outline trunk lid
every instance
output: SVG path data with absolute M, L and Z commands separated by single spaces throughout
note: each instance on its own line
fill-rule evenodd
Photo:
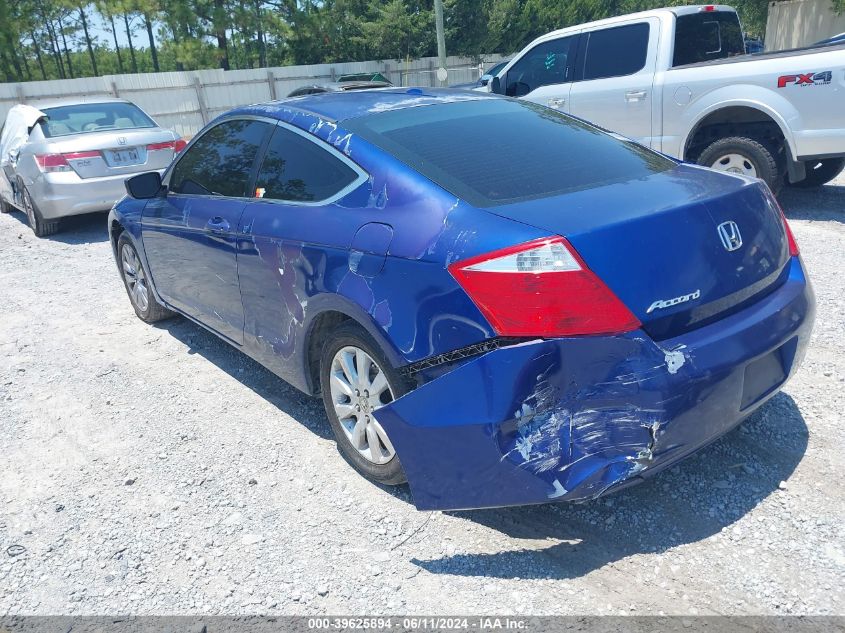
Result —
M 150 149 L 149 146 L 173 141 L 176 137 L 172 131 L 156 128 L 138 128 L 79 134 L 48 139 L 50 153 L 70 154 L 66 157 L 68 163 L 81 179 L 85 179 L 111 176 L 163 169 L 170 163 L 174 156 L 173 148 Z
M 762 183 L 683 164 L 676 169 L 641 179 L 539 200 L 493 208 L 491 212 L 565 236 L 589 266 L 642 322 L 645 331 L 658 340 L 672 337 L 736 311 L 775 289 L 785 278 L 789 257 L 788 242 L 779 209 Z

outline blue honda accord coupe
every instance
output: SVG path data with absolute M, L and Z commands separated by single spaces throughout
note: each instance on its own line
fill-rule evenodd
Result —
M 307 394 L 321 395 L 341 453 L 363 475 L 388 485 L 408 481 L 418 509 L 452 509 L 589 499 L 647 478 L 721 436 L 773 396 L 801 363 L 814 321 L 814 298 L 794 240 L 776 200 L 763 182 L 684 164 L 553 110 L 493 95 L 413 88 L 315 95 L 236 109 L 211 122 L 164 173 L 135 175 L 108 220 L 115 257 L 136 314 L 149 323 L 178 313 L 205 327 Z

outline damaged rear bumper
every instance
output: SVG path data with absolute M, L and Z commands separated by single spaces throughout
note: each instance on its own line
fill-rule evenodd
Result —
M 815 300 L 798 258 L 792 258 L 788 281 L 772 294 L 747 309 L 676 338 L 656 343 L 640 330 L 621 336 L 538 340 L 494 350 L 465 363 L 378 410 L 375 414 L 390 438 L 404 467 L 418 510 L 462 509 L 590 499 L 654 474 L 726 433 L 778 391 L 802 360 L 814 320 Z

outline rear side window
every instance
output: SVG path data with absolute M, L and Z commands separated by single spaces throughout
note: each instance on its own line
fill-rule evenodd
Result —
M 583 80 L 588 80 L 630 75 L 638 72 L 645 67 L 647 55 L 650 28 L 646 22 L 595 31 L 583 35 L 586 40 Z
M 703 12 L 677 16 L 676 21 L 675 42 L 673 66 L 678 66 L 745 54 L 745 46 L 737 13 L 725 11 Z
M 150 118 L 134 104 L 121 102 L 109 102 L 105 103 L 87 103 L 43 109 L 47 119 L 41 123 L 42 133 L 47 138 L 104 131 L 124 130 L 156 127 L 154 121 Z
M 221 123 L 207 131 L 191 145 L 175 165 L 169 183 L 169 188 L 173 193 L 237 197 L 247 196 L 247 188 L 259 149 L 270 128 L 269 124 L 253 120 L 234 120 Z
M 565 83 L 571 80 L 571 55 L 573 47 L 574 36 L 571 36 L 546 42 L 539 44 L 529 51 L 508 70 L 505 80 L 505 95 L 518 97 L 523 96 L 542 86 Z
M 456 196 L 477 207 L 489 207 L 638 179 L 673 168 L 676 163 L 633 142 L 621 140 L 587 124 L 550 109 L 522 100 L 492 98 L 412 108 L 370 115 L 344 121 L 344 127 L 383 149 Z
M 282 127 L 277 127 L 270 142 L 256 182 L 255 197 L 298 202 L 314 202 L 326 200 L 337 194 L 357 179 L 358 175 L 352 168 L 313 141 Z

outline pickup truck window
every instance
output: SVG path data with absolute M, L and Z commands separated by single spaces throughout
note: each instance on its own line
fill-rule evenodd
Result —
M 583 72 L 583 80 L 589 80 L 629 75 L 636 73 L 645 67 L 647 55 L 650 28 L 648 22 L 634 24 L 594 31 L 584 35 L 587 40 Z
M 519 97 L 525 95 L 542 86 L 565 83 L 571 80 L 570 60 L 573 56 L 573 44 L 576 38 L 571 36 L 557 39 L 539 44 L 522 56 L 507 73 L 505 83 L 505 95 Z
M 678 16 L 676 23 L 673 67 L 745 54 L 745 46 L 737 13 L 725 11 L 695 13 Z

